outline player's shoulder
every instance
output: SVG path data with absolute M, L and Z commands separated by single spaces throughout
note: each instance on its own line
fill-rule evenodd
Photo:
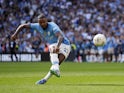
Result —
M 53 26 L 57 26 L 58 25 L 54 22 L 48 22 L 48 24 Z
M 28 25 L 32 28 L 36 28 L 40 26 L 39 23 L 31 23 Z
M 32 25 L 39 25 L 39 23 L 29 23 Z

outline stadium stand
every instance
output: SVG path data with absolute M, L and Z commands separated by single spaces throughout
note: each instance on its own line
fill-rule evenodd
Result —
M 75 59 L 72 60 L 75 61 L 82 62 L 91 61 L 107 61 L 109 62 L 114 61 L 118 61 L 123 62 L 124 56 L 124 7 L 123 9 L 124 4 L 124 0 L 0 0 L 0 46 L 0 53 L 9 53 L 9 43 L 6 39 L 7 36 L 12 34 L 18 26 L 19 24 L 26 23 L 35 22 L 37 21 L 37 17 L 41 12 L 45 14 L 50 20 L 54 21 L 58 24 L 59 24 L 61 28 L 67 36 L 73 45 L 75 45 L 75 48 L 73 48 L 73 52 L 75 55 Z M 26 52 L 30 53 L 34 52 L 34 49 L 32 48 L 32 44 L 34 36 L 40 37 L 38 33 L 36 31 L 32 31 L 28 30 L 25 34 L 20 33 L 17 42 L 16 40 L 18 47 L 17 52 L 20 53 L 26 53 Z M 105 46 L 101 47 L 95 47 L 92 42 L 92 37 L 97 33 L 104 33 L 107 38 L 107 43 Z M 39 46 L 39 52 L 43 52 L 46 43 L 45 43 L 43 39 L 41 43 Z M 26 30 L 28 29 L 24 29 L 24 31 Z

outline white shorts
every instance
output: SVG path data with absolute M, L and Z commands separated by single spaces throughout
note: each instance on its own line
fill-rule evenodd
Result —
M 66 57 L 64 58 L 67 58 L 71 50 L 71 46 L 69 45 L 63 44 L 63 42 L 60 46 L 60 49 L 58 54 L 61 53 Z M 52 49 L 52 48 L 57 46 L 57 43 L 53 43 L 55 44 L 52 44 L 49 46 L 49 50 Z M 52 54 L 50 51 L 50 56 Z

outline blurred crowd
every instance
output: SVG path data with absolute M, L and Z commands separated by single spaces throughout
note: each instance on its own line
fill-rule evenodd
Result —
M 103 55 L 103 61 L 113 61 L 113 54 L 114 56 L 114 61 L 119 61 L 118 56 L 124 54 L 124 0 L 0 0 L 0 42 L 1 46 L 0 47 L 0 51 L 1 53 L 5 53 L 9 52 L 9 46 L 8 44 L 9 40 L 5 40 L 7 36 L 13 34 L 18 26 L 21 24 L 26 23 L 37 22 L 37 17 L 40 13 L 44 13 L 50 20 L 56 22 L 71 42 L 72 46 L 72 52 L 74 52 L 75 56 L 74 60 L 79 61 L 80 56 L 82 61 L 87 61 L 86 55 Z M 16 39 L 17 47 L 16 45 L 17 51 L 18 52 L 48 52 L 48 48 L 47 44 L 36 31 L 32 31 L 29 29 L 24 29 L 19 35 L 17 41 Z M 105 46 L 101 47 L 96 47 L 92 42 L 93 36 L 98 33 L 101 33 L 105 35 L 107 39 L 107 42 Z

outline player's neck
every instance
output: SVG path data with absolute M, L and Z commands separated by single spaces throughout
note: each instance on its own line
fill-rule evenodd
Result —
M 46 30 L 48 27 L 48 23 L 47 25 L 44 29 L 42 26 L 43 30 Z

